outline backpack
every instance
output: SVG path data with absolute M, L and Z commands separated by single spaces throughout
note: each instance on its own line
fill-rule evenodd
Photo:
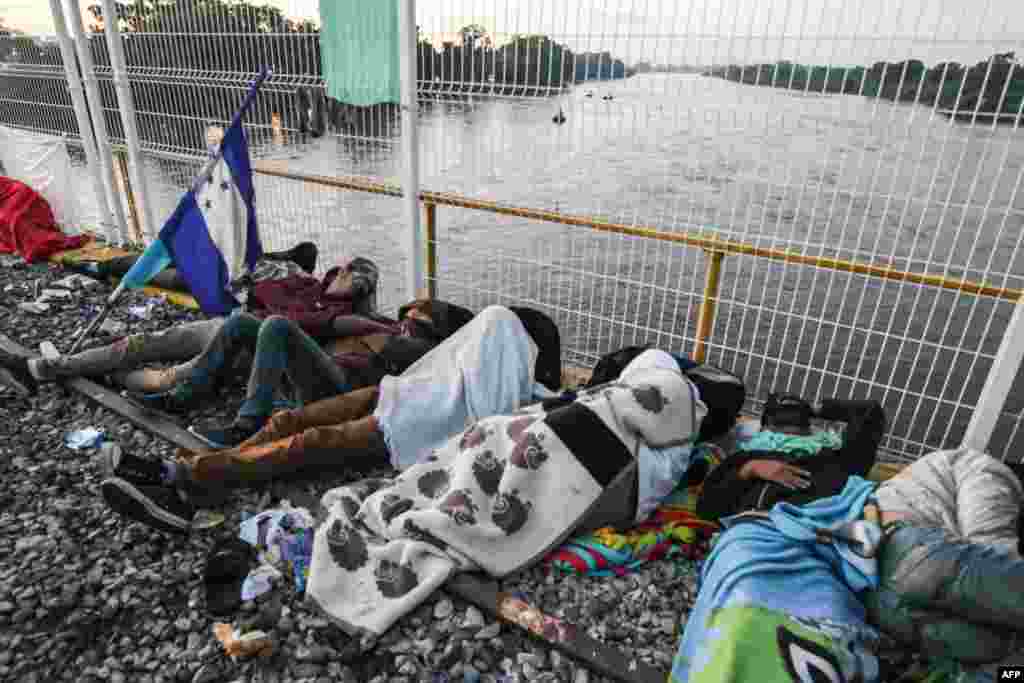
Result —
M 545 314 L 532 308 L 522 307 L 508 307 L 517 315 L 538 348 L 538 355 L 535 366 L 535 380 L 554 392 L 561 389 L 561 372 L 560 335 L 557 326 L 551 318 Z
M 698 440 L 703 441 L 725 434 L 733 427 L 745 401 L 745 387 L 739 377 L 711 365 L 697 363 L 685 356 L 677 354 L 670 354 L 675 358 L 682 372 L 696 387 L 709 412 L 701 423 Z M 629 346 L 602 356 L 594 368 L 591 378 L 585 388 L 590 388 L 613 381 L 618 378 L 627 365 L 643 352 L 654 347 L 646 346 Z

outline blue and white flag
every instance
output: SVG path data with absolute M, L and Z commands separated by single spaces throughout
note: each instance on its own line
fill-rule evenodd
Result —
M 242 118 L 268 72 L 264 71 L 254 83 L 224 136 L 218 152 L 205 166 L 200 176 L 185 195 L 154 241 L 122 279 L 121 286 L 125 288 L 143 287 L 157 274 L 172 263 L 205 313 L 212 315 L 223 315 L 238 307 L 238 302 L 230 291 L 230 283 L 252 269 L 263 253 L 257 225 L 251 167 Z

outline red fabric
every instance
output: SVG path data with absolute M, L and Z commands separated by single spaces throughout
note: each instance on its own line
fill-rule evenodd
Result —
M 352 301 L 346 297 L 326 294 L 327 288 L 341 269 L 336 267 L 327 272 L 322 280 L 306 276 L 298 275 L 276 280 L 267 280 L 257 283 L 251 290 L 252 303 L 256 313 L 266 316 L 274 314 L 283 316 L 298 324 L 305 332 L 315 337 L 333 337 L 332 322 L 338 316 L 351 314 L 353 309 Z
M 54 253 L 82 246 L 88 240 L 87 236 L 66 236 L 59 230 L 47 201 L 32 188 L 21 182 L 10 178 L 0 177 L 0 253 L 19 253 L 29 262 L 44 260 Z

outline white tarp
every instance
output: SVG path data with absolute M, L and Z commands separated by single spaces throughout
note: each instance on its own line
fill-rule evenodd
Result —
M 64 138 L 0 126 L 0 163 L 3 167 L 1 174 L 22 181 L 41 194 L 49 203 L 59 226 L 65 234 L 79 234 L 83 227 L 96 227 L 100 225 L 100 215 L 92 189 L 92 183 L 86 168 L 73 166 L 69 156 Z

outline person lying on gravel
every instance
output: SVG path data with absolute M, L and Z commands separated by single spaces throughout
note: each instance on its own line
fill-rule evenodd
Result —
M 886 428 L 886 417 L 880 402 L 868 400 L 827 399 L 814 406 L 792 395 L 772 395 L 767 402 L 762 418 L 762 429 L 737 452 L 711 471 L 704 482 L 696 511 L 701 518 L 712 521 L 748 510 L 767 510 L 780 500 L 797 505 L 840 493 L 851 476 L 867 477 L 876 461 L 878 448 Z M 845 422 L 846 428 L 841 436 L 831 431 L 812 433 L 811 418 Z
M 53 359 L 37 357 L 25 358 L 0 350 L 0 379 L 20 392 L 29 395 L 35 392 L 38 383 L 78 377 L 100 377 L 111 375 L 113 380 L 130 391 L 144 394 L 165 392 L 193 371 L 199 355 L 214 341 L 224 322 L 223 317 L 182 324 L 161 332 L 130 335 L 108 345 Z M 321 281 L 301 275 L 258 282 L 253 288 L 251 302 L 254 312 L 264 315 L 279 314 L 295 322 L 306 332 L 315 336 L 330 331 L 335 318 L 355 312 L 372 312 L 378 277 L 378 268 L 368 259 L 355 258 L 349 264 L 330 270 Z M 139 367 L 154 363 L 179 363 L 165 370 Z
M 858 681 L 869 683 L 885 679 L 877 656 L 885 643 L 879 632 L 930 659 L 946 680 L 994 682 L 997 665 L 1023 663 L 1024 579 L 1022 508 L 1024 465 L 1008 465 L 974 449 L 958 449 L 929 453 L 881 485 L 851 476 L 841 494 L 799 507 L 780 502 L 767 513 L 747 513 L 731 517 L 702 570 L 701 589 L 683 635 L 670 680 L 674 682 L 803 680 Z
M 194 511 L 192 499 L 209 491 L 271 479 L 301 470 L 345 466 L 362 469 L 388 465 L 404 470 L 472 421 L 513 411 L 536 397 L 550 396 L 550 391 L 534 381 L 539 349 L 518 315 L 505 307 L 490 306 L 398 376 L 385 376 L 378 387 L 368 387 L 306 405 L 302 409 L 277 412 L 261 429 L 238 447 L 210 452 L 179 452 L 177 460 L 160 463 L 123 453 L 117 462 L 105 463 L 108 476 L 100 488 L 108 505 L 118 513 L 168 532 L 187 533 Z
M 464 324 L 472 315 L 464 309 L 439 301 L 420 300 L 401 308 L 398 322 L 384 322 L 356 315 L 344 315 L 333 318 L 330 334 L 322 330 L 319 341 L 306 333 L 295 323 L 277 315 L 262 319 L 243 313 L 232 314 L 189 369 L 169 391 L 141 398 L 152 407 L 174 412 L 183 412 L 199 401 L 211 396 L 231 371 L 235 360 L 242 351 L 250 352 L 253 357 L 245 397 L 232 423 L 224 427 L 203 429 L 193 426 L 190 430 L 214 449 L 237 446 L 260 430 L 268 420 L 283 379 L 287 378 L 298 399 L 305 404 L 378 383 L 385 374 L 398 374 Z

